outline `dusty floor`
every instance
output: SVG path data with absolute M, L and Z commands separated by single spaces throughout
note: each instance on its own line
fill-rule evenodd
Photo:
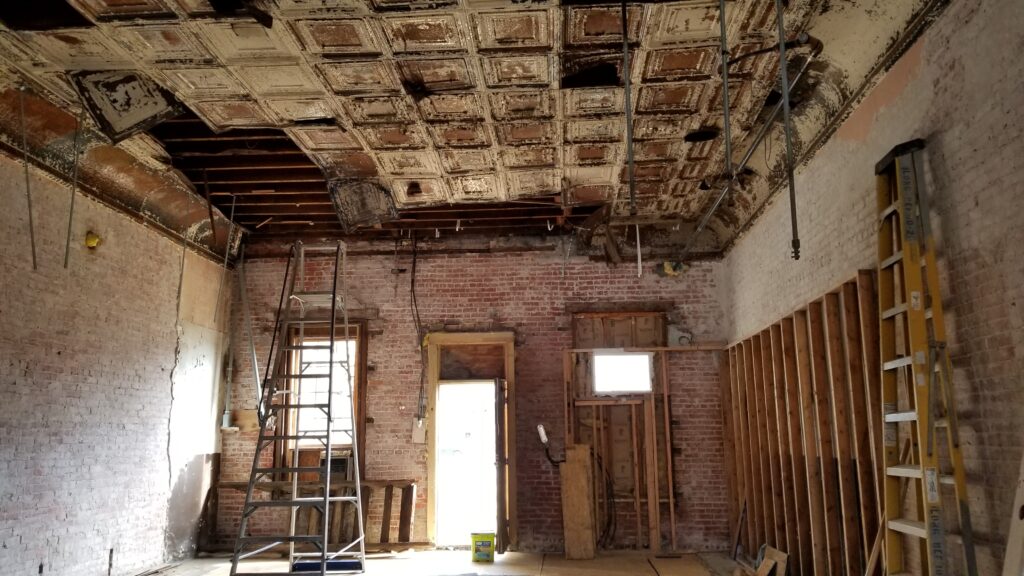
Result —
M 591 561 L 567 561 L 559 555 L 546 554 L 508 553 L 499 557 L 493 564 L 472 563 L 469 551 L 424 551 L 402 554 L 384 558 L 372 558 L 367 561 L 367 576 L 466 576 L 481 575 L 504 576 L 728 576 L 735 565 L 722 554 L 686 554 L 678 558 L 653 558 L 645 554 L 628 552 L 606 553 Z M 225 576 L 229 574 L 230 560 L 225 557 L 191 560 L 173 568 L 158 572 L 158 576 Z M 284 567 L 281 562 L 266 561 L 266 570 Z

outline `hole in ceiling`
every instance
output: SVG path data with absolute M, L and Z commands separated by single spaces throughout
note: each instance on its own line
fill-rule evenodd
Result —
M 776 105 L 781 99 L 781 94 L 779 91 L 772 89 L 768 94 L 765 100 L 764 105 L 766 107 L 771 107 Z
M 708 127 L 701 127 L 686 134 L 683 138 L 685 142 L 693 143 L 710 141 L 718 137 L 720 131 L 717 127 L 712 126 Z
M 610 55 L 582 55 L 569 53 L 563 57 L 561 88 L 581 88 L 615 86 L 621 85 L 621 78 L 619 70 L 621 63 L 621 57 Z
M 0 2 L 0 20 L 8 27 L 13 30 L 40 31 L 60 29 L 92 27 L 93 24 L 64 0 L 35 0 L 31 2 L 16 1 L 10 2 Z
M 423 191 L 421 186 L 419 182 L 414 181 L 407 184 L 406 196 L 409 197 L 422 195 Z
M 699 189 L 703 191 L 710 190 L 711 188 L 710 184 L 705 180 L 701 180 L 698 186 Z

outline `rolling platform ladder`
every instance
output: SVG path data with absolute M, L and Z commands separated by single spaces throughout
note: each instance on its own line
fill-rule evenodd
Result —
M 943 508 L 954 504 L 948 496 L 943 503 L 943 491 L 954 493 L 966 575 L 978 576 L 965 477 L 951 377 L 951 364 L 947 346 L 934 240 L 929 223 L 929 208 L 924 183 L 923 159 L 924 141 L 917 140 L 898 146 L 876 165 L 876 176 L 879 223 L 878 253 L 882 405 L 883 414 L 884 492 L 885 525 L 884 542 L 886 574 L 893 576 L 911 573 L 904 543 L 917 541 L 923 573 L 938 576 L 947 574 L 947 563 Z M 914 488 L 914 499 L 906 498 L 911 484 Z
M 258 408 L 260 429 L 232 561 L 230 575 L 317 575 L 362 573 L 365 568 L 365 545 L 354 405 L 352 401 L 352 368 L 356 359 L 350 356 L 350 337 L 344 275 L 346 254 L 344 242 L 310 246 L 297 241 L 289 255 L 267 364 L 269 368 L 260 385 Z M 333 513 L 346 505 L 354 508 L 354 528 L 345 536 L 331 530 Z M 257 556 L 288 551 L 288 568 L 268 572 L 266 563 L 257 567 Z M 319 463 L 300 462 L 300 452 L 319 456 Z M 308 273 L 306 257 L 314 252 L 320 256 L 310 268 L 320 273 Z M 341 454 L 344 471 L 335 466 Z M 302 530 L 297 530 L 300 516 L 305 517 Z

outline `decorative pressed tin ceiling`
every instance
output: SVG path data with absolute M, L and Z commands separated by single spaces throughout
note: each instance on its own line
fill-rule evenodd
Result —
M 602 205 L 610 204 L 613 224 L 636 223 L 666 230 L 691 229 L 721 185 L 724 157 L 719 5 L 717 0 L 629 3 L 627 11 L 637 210 L 629 212 L 621 5 L 617 4 L 543 1 L 445 0 L 69 0 L 77 14 L 30 26 L 15 7 L 0 9 L 0 49 L 10 69 L 59 102 L 80 101 L 68 75 L 91 71 L 139 71 L 176 96 L 191 112 L 157 125 L 143 138 L 167 151 L 164 158 L 226 214 L 235 201 L 235 220 L 255 234 L 337 234 L 341 230 L 328 193 L 327 179 L 368 182 L 388 190 L 400 217 L 361 233 L 369 237 L 397 235 L 396 230 L 477 229 L 491 233 L 562 233 L 578 228 Z M 774 1 L 728 0 L 725 14 L 730 56 L 729 87 L 733 149 L 738 153 L 762 119 L 766 100 L 777 96 L 778 56 Z M 701 246 L 704 253 L 720 250 L 768 198 L 766 191 L 737 195 L 713 221 Z M 785 13 L 788 40 L 807 30 L 827 10 L 814 0 L 789 0 Z M 770 167 L 746 174 L 747 181 L 766 180 Z M 114 96 L 107 99 L 131 109 L 132 99 Z M 806 58 L 806 48 L 794 48 L 795 59 Z

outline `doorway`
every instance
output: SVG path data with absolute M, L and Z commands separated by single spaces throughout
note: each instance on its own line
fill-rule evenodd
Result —
M 495 532 L 497 515 L 497 478 L 495 444 L 496 440 L 495 417 L 495 381 L 440 381 L 438 387 L 436 414 L 435 452 L 437 459 L 436 495 L 437 499 L 436 542 L 437 546 L 468 546 L 473 532 Z

